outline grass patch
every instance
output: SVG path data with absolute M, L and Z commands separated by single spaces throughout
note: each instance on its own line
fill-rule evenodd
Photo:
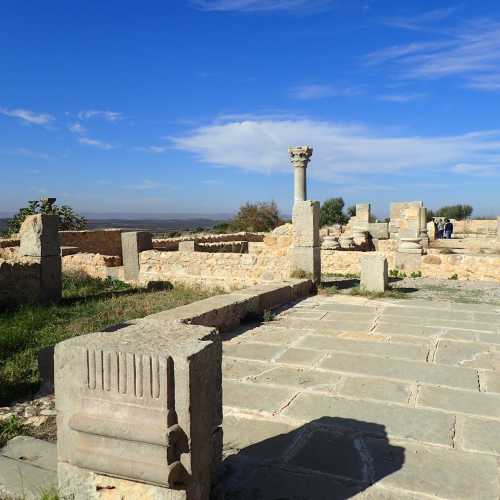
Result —
M 360 296 L 365 297 L 371 299 L 388 298 L 397 299 L 403 299 L 407 298 L 407 295 L 397 290 L 393 289 L 389 289 L 383 292 L 371 292 L 363 290 L 358 286 L 351 289 L 350 295 L 356 296 Z
M 78 274 L 64 275 L 63 284 L 63 301 L 59 304 L 45 305 L 26 305 L 0 313 L 0 402 L 0 406 L 28 395 L 37 390 L 40 383 L 37 362 L 37 353 L 42 348 L 52 346 L 65 339 L 78 335 L 95 332 L 111 325 L 176 307 L 214 295 L 214 291 L 178 286 L 171 290 L 149 291 L 142 289 L 135 289 L 118 280 L 92 278 Z
M 330 277 L 349 278 L 351 279 L 356 278 L 360 278 L 360 273 L 351 273 L 347 272 L 349 273 L 323 273 L 322 277 Z
M 23 433 L 25 429 L 25 427 L 15 415 L 13 415 L 7 419 L 0 421 L 0 449 L 7 443 L 7 441 Z

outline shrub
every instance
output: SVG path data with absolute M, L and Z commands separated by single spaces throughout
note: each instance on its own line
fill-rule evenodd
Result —
M 451 276 L 450 276 L 449 280 L 458 280 L 458 276 L 456 273 L 454 274 Z
M 462 204 L 453 205 L 441 207 L 433 214 L 437 217 L 442 217 L 450 219 L 461 220 L 466 219 L 470 217 L 473 211 L 473 207 L 470 205 Z
M 46 198 L 41 200 L 34 200 L 28 201 L 28 206 L 20 209 L 16 215 L 7 222 L 7 229 L 6 233 L 9 235 L 19 232 L 21 225 L 28 216 L 38 214 L 56 214 L 59 218 L 59 230 L 82 230 L 87 228 L 87 222 L 86 218 L 75 213 L 72 208 L 66 205 L 58 206 L 52 203 Z
M 321 205 L 320 214 L 320 225 L 324 226 L 336 224 L 346 224 L 349 218 L 343 213 L 343 209 L 345 204 L 343 198 L 339 197 L 337 198 L 332 198 L 328 199 Z M 349 214 L 353 207 L 348 208 L 348 212 Z M 354 214 L 355 212 L 355 206 L 354 208 Z
M 265 322 L 269 322 L 274 321 L 275 317 L 275 315 L 273 312 L 273 311 L 266 309 L 263 313 L 263 321 Z
M 280 217 L 278 207 L 274 201 L 269 203 L 247 203 L 241 206 L 238 213 L 229 225 L 233 229 L 237 231 L 268 232 L 285 223 L 284 220 Z

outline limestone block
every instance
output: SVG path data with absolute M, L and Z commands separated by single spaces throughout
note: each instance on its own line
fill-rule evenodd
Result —
M 497 216 L 497 240 L 500 241 L 500 216 Z
M 372 292 L 382 293 L 388 288 L 388 264 L 385 256 L 378 254 L 367 254 L 361 258 L 361 277 L 360 288 L 365 291 Z
M 415 272 L 421 270 L 422 260 L 422 253 L 405 253 L 397 251 L 395 258 L 395 264 L 396 268 L 404 271 Z
M 388 239 L 389 237 L 389 224 L 384 222 L 382 223 L 370 223 L 368 226 L 368 231 L 373 239 Z
M 39 257 L 56 256 L 60 256 L 60 249 L 58 231 L 58 215 L 36 214 L 27 217 L 23 223 L 20 230 L 20 245 L 19 254 L 25 256 Z
M 186 240 L 184 241 L 180 241 L 179 244 L 179 251 L 182 252 L 195 252 L 196 250 L 196 242 L 193 240 Z
M 321 278 L 321 248 L 319 247 L 292 247 L 292 262 L 291 269 L 292 273 L 297 272 L 304 272 L 311 276 L 314 282 L 319 282 Z
M 140 269 L 139 262 L 139 255 L 142 251 L 151 250 L 152 248 L 152 233 L 140 231 L 141 232 L 126 232 L 121 234 L 122 244 L 122 249 L 124 272 L 124 276 L 125 280 L 135 280 L 138 278 Z
M 62 293 L 62 263 L 61 258 L 58 254 L 57 256 L 48 256 L 40 258 L 40 300 L 42 303 L 53 302 L 57 302 L 61 299 Z
M 312 247 L 319 246 L 319 230 L 320 208 L 319 202 L 311 201 L 298 201 L 294 204 L 292 217 L 293 223 L 293 245 L 303 247 Z
M 364 222 L 369 224 L 370 220 L 370 213 L 371 209 L 370 204 L 356 204 L 356 221 L 360 223 Z
M 217 465 L 221 459 L 220 427 L 222 422 L 221 360 L 222 352 L 220 338 L 212 328 L 174 323 L 139 321 L 114 330 L 76 337 L 57 344 L 55 351 L 55 388 L 57 409 L 59 493 L 77 500 L 90 498 L 81 484 L 96 480 L 73 473 L 87 471 L 110 478 L 110 487 L 125 479 L 134 489 L 135 498 L 164 498 L 148 496 L 152 485 L 170 491 L 174 499 L 207 500 Z

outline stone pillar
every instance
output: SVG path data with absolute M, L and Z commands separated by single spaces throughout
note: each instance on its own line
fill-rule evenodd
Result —
M 43 303 L 52 302 L 57 302 L 61 299 L 62 287 L 62 269 L 58 229 L 59 220 L 57 215 L 47 214 L 29 215 L 23 223 L 19 231 L 20 240 L 19 255 L 35 259 L 40 264 L 39 284 L 40 282 L 39 296 L 35 300 Z
M 196 250 L 196 244 L 195 240 L 187 240 L 183 241 L 180 241 L 178 250 L 182 252 L 195 252 Z
M 57 448 L 59 495 L 76 500 L 98 500 L 110 494 L 113 498 L 169 500 L 208 500 L 216 469 L 220 465 L 222 450 L 222 407 L 221 368 L 222 352 L 220 338 L 215 329 L 146 318 L 116 331 L 78 336 L 57 344 L 55 351 L 55 388 L 57 415 Z
M 304 146 L 300 147 L 290 147 L 288 151 L 294 170 L 294 201 L 305 201 L 307 198 L 307 189 L 306 170 L 313 152 L 312 148 L 308 146 Z
M 121 234 L 124 277 L 125 281 L 134 281 L 138 279 L 140 270 L 139 257 L 140 252 L 153 249 L 151 233 L 141 231 L 139 232 L 125 232 Z
M 497 216 L 497 241 L 499 241 L 500 243 L 500 216 Z
M 360 286 L 361 290 L 369 292 L 382 293 L 388 288 L 388 262 L 384 255 L 380 254 L 366 254 L 361 259 L 361 277 Z

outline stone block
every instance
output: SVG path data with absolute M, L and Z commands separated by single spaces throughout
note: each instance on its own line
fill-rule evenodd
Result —
M 395 257 L 395 267 L 400 270 L 407 272 L 421 271 L 422 256 L 421 251 L 418 253 L 404 253 L 397 251 Z
M 40 302 L 44 303 L 53 302 L 57 302 L 61 299 L 62 291 L 62 263 L 61 258 L 58 254 L 57 256 L 48 256 L 40 258 Z
M 311 201 L 298 201 L 294 203 L 292 216 L 293 224 L 293 245 L 301 247 L 313 247 L 320 246 L 319 233 L 320 206 L 319 202 Z
M 388 265 L 387 260 L 384 255 L 378 254 L 366 254 L 361 259 L 361 274 L 360 289 L 368 292 L 383 293 L 388 287 Z
M 359 223 L 369 223 L 370 221 L 370 214 L 371 208 L 369 203 L 365 204 L 356 204 L 356 222 Z
M 38 257 L 60 256 L 60 248 L 58 230 L 58 226 L 59 220 L 57 215 L 41 214 L 35 214 L 27 217 L 21 226 L 19 234 L 20 236 L 20 242 L 19 255 L 25 256 Z
M 55 352 L 55 383 L 58 435 L 59 493 L 78 500 L 89 498 L 75 479 L 74 471 L 91 472 L 93 476 L 81 479 L 86 484 L 96 475 L 109 476 L 111 488 L 125 479 L 136 488 L 138 498 L 147 498 L 146 492 L 153 486 L 183 493 L 171 498 L 190 500 L 207 500 L 216 467 L 221 461 L 222 445 L 220 426 L 222 421 L 221 358 L 221 342 L 214 329 L 176 323 L 157 323 L 139 322 L 109 331 L 76 337 L 57 344 Z
M 370 235 L 373 239 L 388 239 L 389 237 L 389 224 L 384 222 L 380 223 L 370 223 L 368 226 L 368 231 Z
M 193 240 L 186 240 L 184 241 L 179 241 L 179 246 L 178 250 L 181 252 L 195 252 L 196 250 L 196 242 Z
M 497 216 L 497 241 L 500 241 L 500 216 Z
M 321 247 L 292 247 L 292 258 L 291 269 L 292 273 L 297 272 L 304 272 L 316 283 L 320 281 L 321 275 Z
M 126 232 L 121 234 L 124 275 L 124 280 L 135 280 L 138 278 L 140 269 L 139 262 L 139 254 L 144 251 L 153 249 L 151 233 L 141 231 L 139 232 Z

